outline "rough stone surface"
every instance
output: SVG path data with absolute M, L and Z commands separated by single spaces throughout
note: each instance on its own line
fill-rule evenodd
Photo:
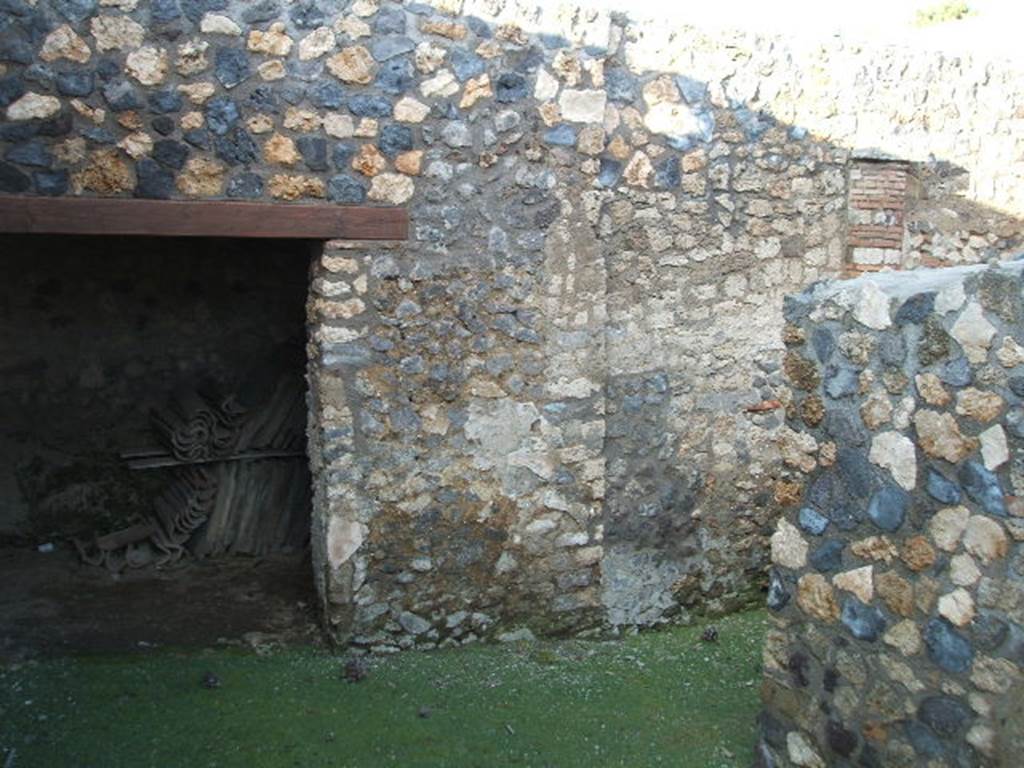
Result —
M 92 53 L 85 41 L 68 25 L 63 24 L 47 35 L 40 49 L 39 56 L 45 62 L 53 62 L 63 59 L 82 64 L 88 62 L 91 57 Z
M 875 436 L 872 442 L 869 458 L 874 463 L 890 471 L 896 482 L 906 490 L 913 490 L 916 484 L 917 475 L 916 450 L 913 442 L 906 437 L 896 432 L 884 432 Z
M 330 73 L 343 82 L 357 84 L 367 84 L 371 82 L 376 70 L 376 65 L 369 51 L 364 46 L 352 46 L 344 48 L 326 61 L 326 66 Z
M 828 40 L 810 49 L 778 37 L 627 20 L 625 16 L 490 3 L 260 3 L 13 1 L 0 69 L 0 191 L 11 194 L 218 198 L 408 206 L 410 240 L 353 249 L 328 244 L 309 284 L 310 459 L 314 478 L 313 557 L 324 625 L 337 639 L 380 650 L 462 644 L 527 627 L 538 635 L 658 624 L 758 603 L 767 582 L 773 618 L 784 623 L 811 605 L 807 629 L 863 645 L 839 619 L 839 602 L 868 596 L 862 568 L 874 566 L 872 605 L 893 621 L 938 617 L 938 600 L 958 587 L 972 592 L 978 617 L 962 631 L 974 643 L 995 641 L 981 626 L 1020 627 L 1020 602 L 997 578 L 1014 570 L 1020 528 L 1006 528 L 1006 555 L 988 562 L 966 550 L 962 537 L 973 514 L 1006 520 L 1022 479 L 1013 451 L 1024 434 L 1016 281 L 978 273 L 893 292 L 886 274 L 843 284 L 820 306 L 783 297 L 826 278 L 876 269 L 981 264 L 1021 252 L 1020 74 L 1013 67 Z M 788 759 L 783 734 L 798 730 L 826 763 L 884 761 L 897 753 L 861 735 L 871 724 L 846 682 L 839 682 L 828 713 L 785 722 L 774 748 L 778 763 Z M 857 147 L 877 147 L 907 161 L 906 210 L 866 212 L 851 204 L 860 174 L 884 165 L 853 157 Z M 920 651 L 906 666 L 866 660 L 887 713 L 900 686 L 931 683 Z M 960 503 L 969 511 L 948 550 L 932 534 L 932 519 Z M 864 253 L 855 238 L 877 220 L 893 221 L 894 248 Z M 817 680 L 826 680 L 840 650 L 827 642 L 799 649 Z M 922 446 L 914 417 L 938 412 L 936 455 Z M 980 574 L 973 583 L 955 583 L 951 560 L 969 556 Z M 771 535 L 783 513 L 792 527 L 776 548 L 782 561 L 770 570 Z M 850 608 L 847 621 L 861 633 L 874 614 Z M 956 578 L 968 582 L 973 572 L 957 559 Z
M 771 538 L 771 546 L 772 562 L 787 568 L 796 569 L 802 568 L 806 564 L 808 547 L 807 543 L 800 534 L 799 530 L 783 519 L 779 524 L 776 531 Z
M 917 411 L 914 417 L 914 424 L 922 449 L 931 456 L 944 459 L 953 464 L 958 463 L 973 452 L 977 446 L 977 440 L 963 435 L 953 415 L 949 413 L 939 413 L 926 409 Z
M 999 368 L 990 361 L 991 341 L 1020 334 L 1023 266 L 1015 264 L 867 277 L 815 286 L 789 301 L 783 339 L 789 350 L 785 369 L 795 397 L 822 403 L 809 420 L 807 408 L 787 407 L 787 422 L 778 432 L 780 461 L 804 478 L 773 537 L 773 553 L 784 554 L 809 541 L 793 535 L 821 536 L 803 557 L 777 558 L 768 593 L 773 627 L 765 668 L 765 721 L 779 724 L 763 730 L 759 748 L 780 766 L 799 764 L 776 730 L 798 732 L 826 764 L 893 765 L 989 764 L 1010 724 L 1000 717 L 1022 676 L 1010 638 L 1024 626 L 1022 527 L 1014 525 L 1024 508 L 1015 495 L 1024 490 L 1024 475 L 1018 455 L 1021 396 L 1004 376 L 1003 363 L 1019 365 L 1013 345 L 1001 344 Z M 826 723 L 820 714 L 841 718 L 842 727 Z M 825 462 L 819 446 L 833 444 Z M 777 686 L 785 686 L 789 696 L 780 699 Z M 797 600 L 787 599 L 794 582 Z

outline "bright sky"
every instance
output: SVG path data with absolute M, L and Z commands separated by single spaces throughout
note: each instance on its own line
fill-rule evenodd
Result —
M 941 4 L 944 0 L 675 0 L 581 0 L 582 4 L 626 10 L 633 17 L 653 16 L 697 23 L 744 28 L 795 35 L 824 36 L 841 32 L 851 40 L 878 41 L 919 45 L 957 52 L 977 51 L 1024 59 L 1024 0 L 964 0 L 974 14 L 966 19 L 922 28 L 914 25 L 916 10 Z

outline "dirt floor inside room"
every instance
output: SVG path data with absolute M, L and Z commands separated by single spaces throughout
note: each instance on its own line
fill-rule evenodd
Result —
M 206 644 L 244 634 L 288 631 L 309 625 L 313 590 L 308 554 L 310 487 L 305 449 L 305 312 L 311 244 L 297 241 L 87 237 L 6 236 L 0 242 L 0 654 L 14 658 L 68 651 L 123 650 L 140 645 Z

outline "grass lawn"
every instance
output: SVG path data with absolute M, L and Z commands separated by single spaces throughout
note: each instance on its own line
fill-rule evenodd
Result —
M 700 626 L 652 632 L 614 642 L 580 641 L 522 643 L 403 654 L 374 659 L 363 682 L 349 683 L 342 676 L 343 660 L 319 649 L 291 648 L 262 655 L 231 649 L 186 651 L 157 650 L 128 656 L 76 657 L 0 667 L 0 767 L 11 768 L 74 766 L 85 768 L 195 767 L 494 766 L 665 766 L 703 768 L 750 765 L 765 614 L 754 611 L 718 620 L 719 642 L 703 643 Z M 208 690 L 199 683 L 208 670 L 220 677 L 222 687 Z

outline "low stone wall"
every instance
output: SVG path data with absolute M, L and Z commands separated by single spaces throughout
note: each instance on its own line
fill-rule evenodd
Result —
M 794 390 L 785 430 L 785 462 L 806 474 L 802 502 L 784 516 L 773 535 L 769 603 L 774 622 L 766 644 L 759 764 L 766 766 L 884 765 L 889 766 L 1018 765 L 1021 742 L 1021 667 L 1024 662 L 1024 490 L 1024 346 L 1024 308 L 1021 301 L 1022 263 L 872 275 L 847 282 L 823 282 L 786 301 L 785 371 Z

